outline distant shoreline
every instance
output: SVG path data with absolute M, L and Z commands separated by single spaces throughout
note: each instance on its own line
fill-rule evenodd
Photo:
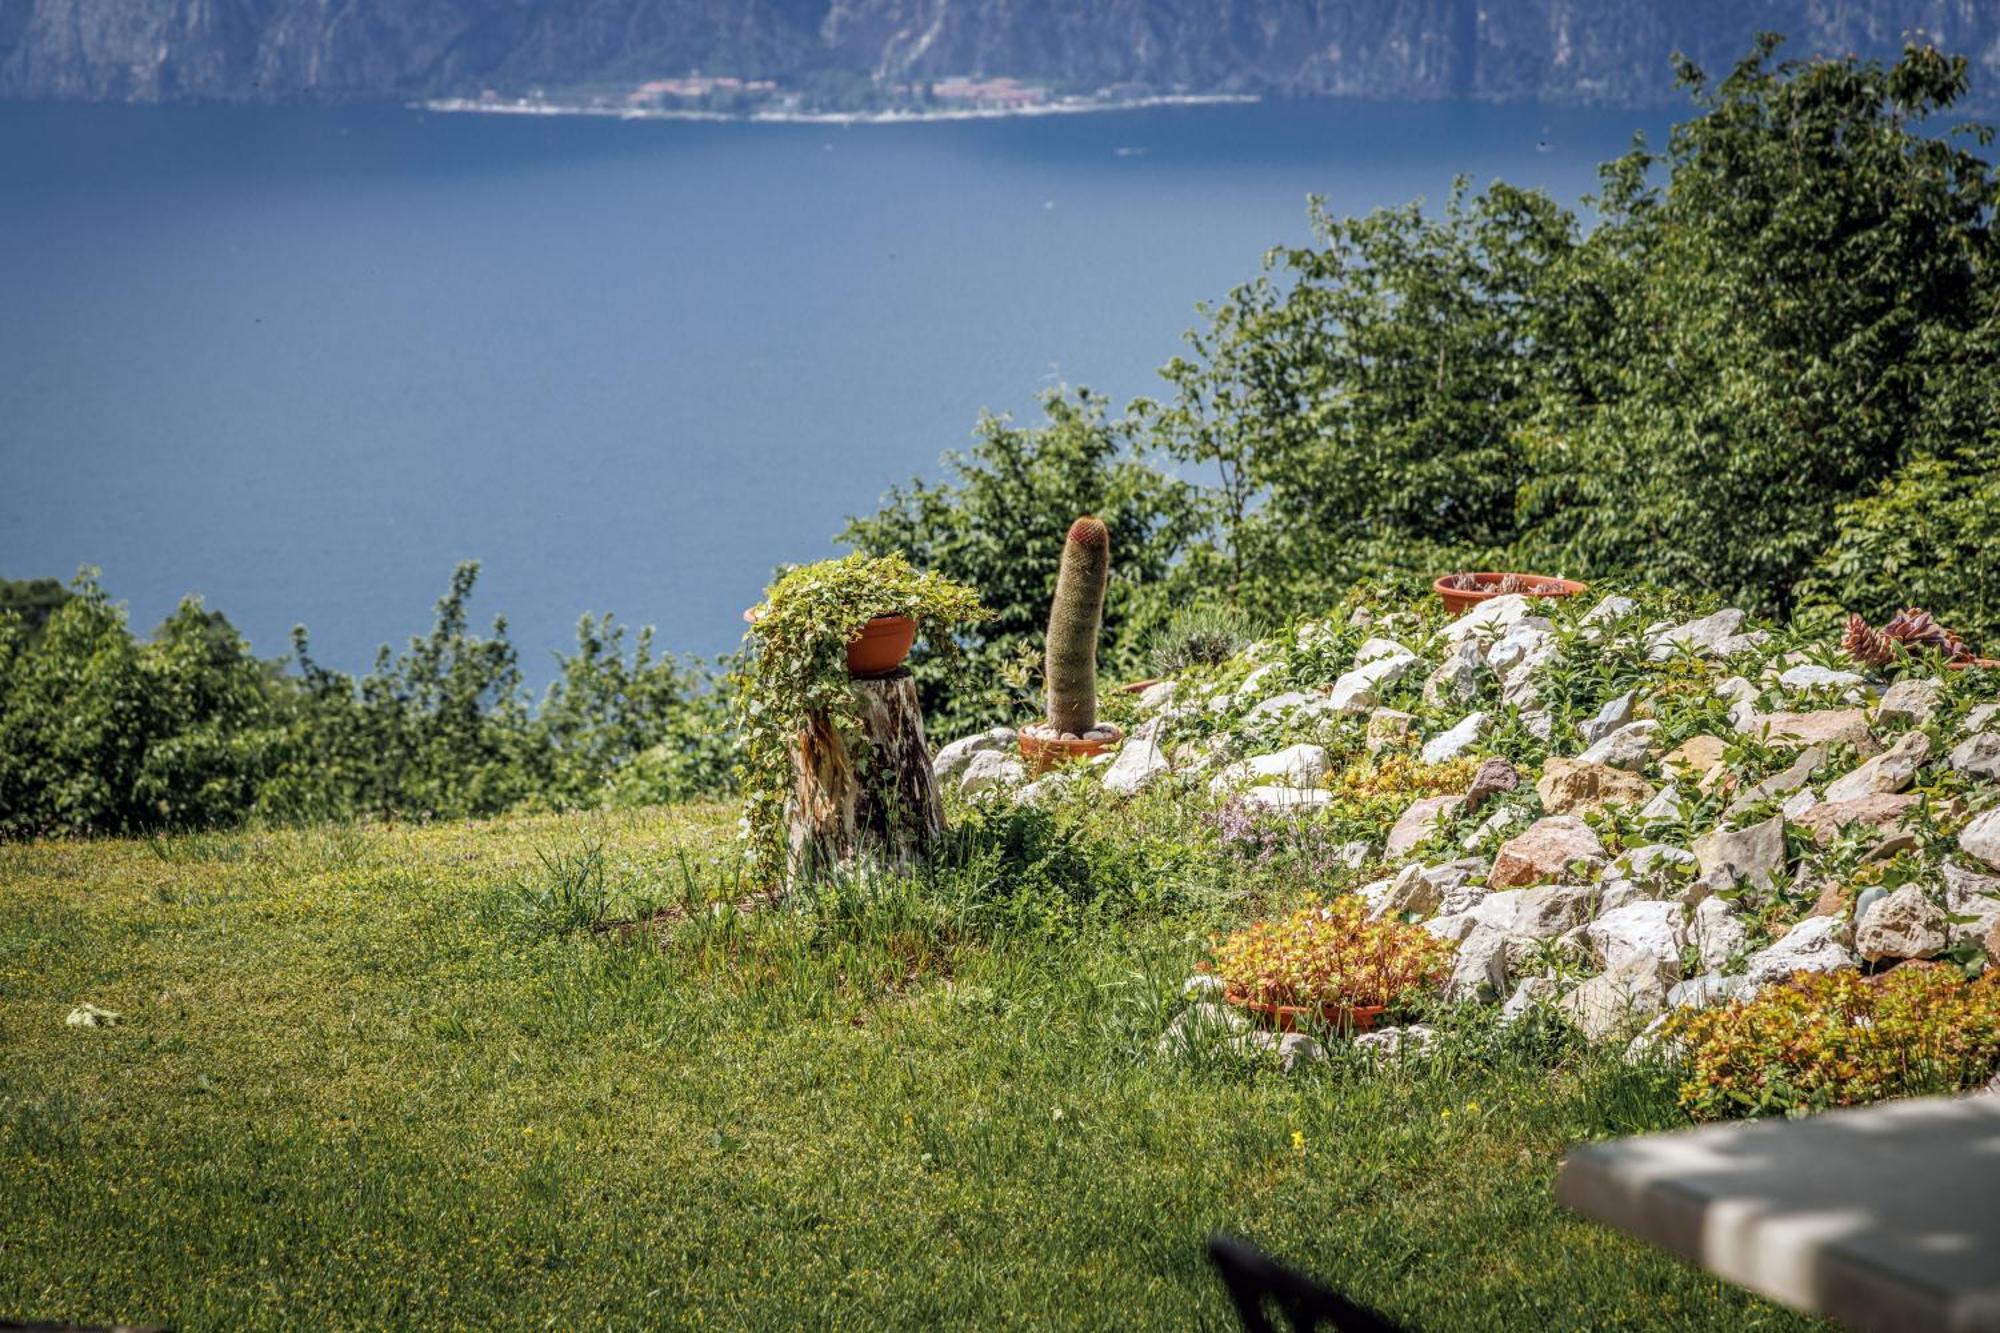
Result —
M 736 113 L 692 109 L 640 108 L 609 105 L 517 100 L 509 102 L 460 97 L 429 99 L 408 103 L 412 108 L 443 113 L 536 116 L 585 116 L 618 120 L 722 122 L 833 125 L 883 125 L 1085 114 L 1182 106 L 1255 104 L 1262 98 L 1246 94 L 1182 94 L 1111 100 L 1083 99 L 1054 101 L 1030 106 L 840 112 L 766 110 Z

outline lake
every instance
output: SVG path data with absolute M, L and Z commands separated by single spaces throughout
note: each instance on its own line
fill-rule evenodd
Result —
M 774 565 L 831 554 L 841 521 L 967 439 L 982 408 L 1032 416 L 1037 393 L 1060 380 L 1126 398 L 1151 391 L 1200 302 L 1251 276 L 1267 246 L 1305 240 L 1309 192 L 1344 213 L 1446 193 L 1455 172 L 1542 186 L 1573 202 L 1641 125 L 1659 142 L 1660 117 L 1580 109 L 1324 102 L 1179 108 L 1071 117 L 844 128 L 443 115 L 398 108 L 0 107 L 0 576 L 67 575 L 91 563 L 145 631 L 191 591 L 226 612 L 262 654 L 284 653 L 293 623 L 310 626 L 316 657 L 351 670 L 422 629 L 457 560 L 484 562 L 476 613 L 505 613 L 531 679 L 543 682 L 586 608 L 657 626 L 663 647 L 709 654 L 732 646 Z

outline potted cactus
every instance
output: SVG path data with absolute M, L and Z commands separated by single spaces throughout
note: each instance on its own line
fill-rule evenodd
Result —
M 1046 718 L 1021 729 L 1018 740 L 1023 758 L 1039 773 L 1059 761 L 1084 758 L 1100 752 L 1123 738 L 1118 727 L 1097 720 L 1097 649 L 1109 570 L 1109 532 L 1102 520 L 1087 515 L 1076 520 L 1068 531 L 1061 559 L 1046 640 L 1045 661 Z

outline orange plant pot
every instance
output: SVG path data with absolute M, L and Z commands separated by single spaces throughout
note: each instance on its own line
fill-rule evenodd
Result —
M 1233 1006 L 1261 1016 L 1279 1031 L 1290 1032 L 1313 1020 L 1338 1031 L 1361 1033 L 1372 1031 L 1386 1010 L 1386 1005 L 1360 1006 L 1327 1004 L 1315 1007 L 1283 1005 L 1254 1001 L 1239 992 L 1225 991 L 1224 1000 Z
M 860 678 L 875 678 L 892 674 L 907 658 L 914 644 L 915 624 L 910 617 L 893 614 L 873 618 L 866 623 L 860 635 L 846 646 L 846 662 L 850 675 Z M 759 618 L 758 608 L 750 608 L 743 613 L 744 620 L 754 625 Z
M 1059 764 L 1082 760 L 1103 752 L 1123 740 L 1122 733 L 1105 738 L 1081 738 L 1074 740 L 1036 737 L 1023 730 L 1017 737 L 1019 750 L 1031 773 L 1038 776 Z
M 1468 590 L 1446 587 L 1447 579 L 1457 576 L 1444 576 L 1434 582 L 1434 590 L 1454 617 L 1460 615 L 1479 603 L 1499 594 L 1497 585 L 1509 575 L 1504 572 L 1475 572 L 1472 576 L 1480 582 L 1480 587 Z M 1587 584 L 1572 580 L 1528 574 L 1516 574 L 1519 578 L 1535 580 L 1538 586 L 1524 595 L 1535 597 L 1563 597 L 1576 595 L 1587 590 Z
M 848 644 L 846 650 L 847 664 L 850 674 L 859 678 L 871 678 L 889 675 L 898 669 L 908 656 L 914 643 L 915 623 L 911 618 L 901 615 L 878 616 L 869 621 L 858 638 Z

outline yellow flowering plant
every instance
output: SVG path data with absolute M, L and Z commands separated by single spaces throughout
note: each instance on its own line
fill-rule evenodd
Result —
M 1316 899 L 1286 916 L 1252 924 L 1213 941 L 1213 969 L 1230 994 L 1258 1003 L 1306 1007 L 1336 1005 L 1363 1008 L 1389 1005 L 1440 982 L 1454 949 L 1451 943 L 1418 926 L 1392 919 L 1370 920 L 1360 899 L 1346 895 L 1322 906 Z
M 1873 979 L 1852 971 L 1796 974 L 1788 981 L 1763 988 L 1752 1001 L 1705 1010 L 1678 1010 L 1668 1018 L 1662 1032 L 1663 1045 L 1684 1051 L 1688 1067 L 1679 1094 L 1680 1103 L 1697 1119 L 1784 1114 L 1868 1103 L 1890 1097 L 1955 1092 L 1979 1085 L 2000 1069 L 2000 971 L 1968 983 L 1958 967 L 1907 963 Z

